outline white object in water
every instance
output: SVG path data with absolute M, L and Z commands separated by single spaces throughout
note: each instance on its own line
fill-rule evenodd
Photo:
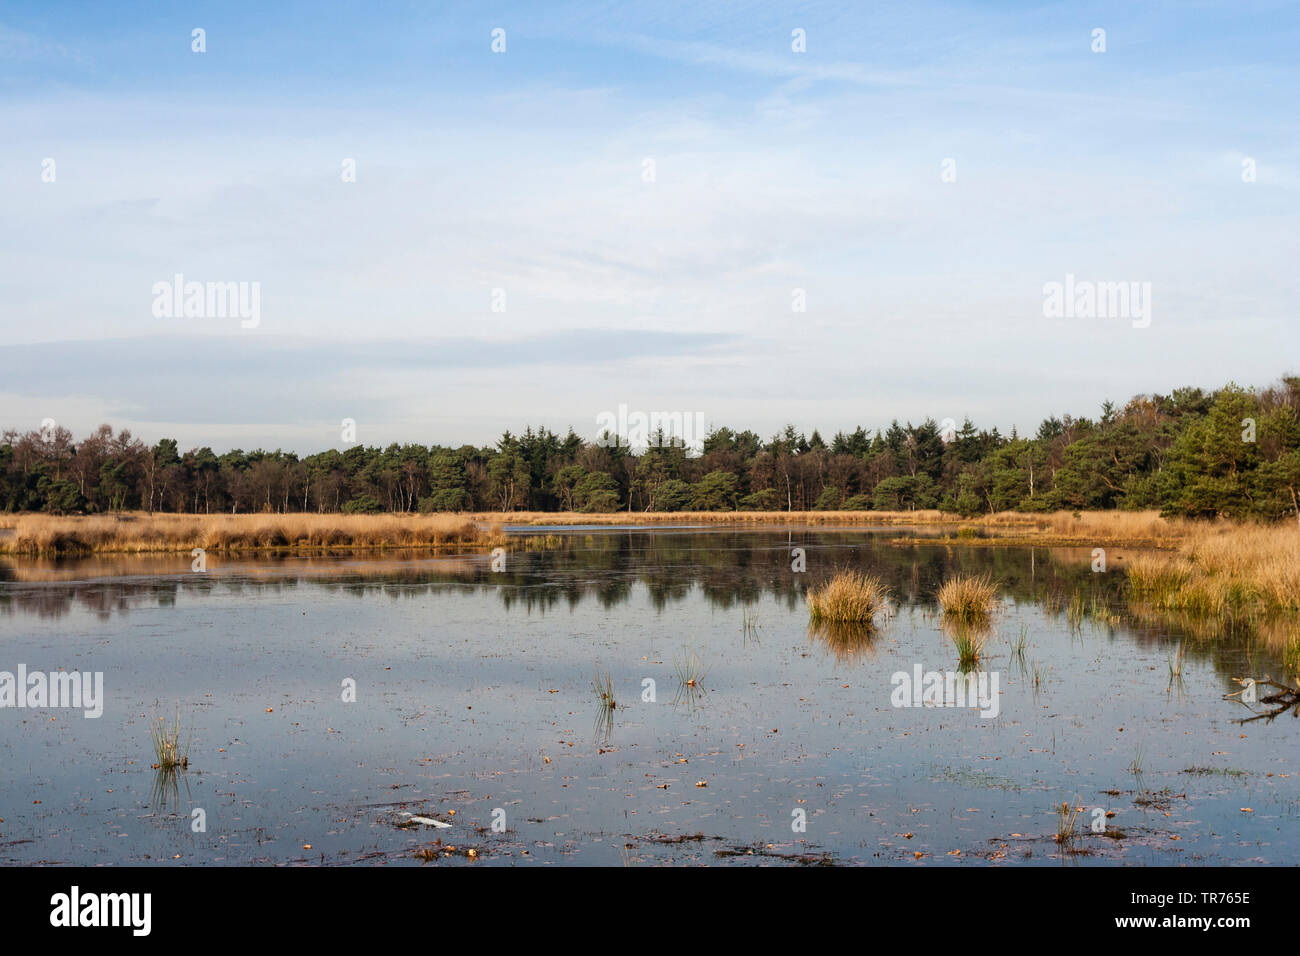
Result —
M 407 818 L 412 822 L 439 828 L 451 828 L 451 824 L 442 822 L 428 817 L 417 816 L 404 812 L 400 815 Z

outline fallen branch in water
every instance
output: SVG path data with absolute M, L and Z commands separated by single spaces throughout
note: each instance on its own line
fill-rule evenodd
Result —
M 1260 679 L 1248 678 L 1233 678 L 1244 688 L 1240 691 L 1224 695 L 1223 699 L 1236 699 L 1248 708 L 1253 701 L 1253 692 L 1258 687 L 1271 687 L 1276 691 L 1258 698 L 1258 703 L 1272 708 L 1234 722 L 1242 724 L 1265 718 L 1269 722 L 1289 710 L 1295 716 L 1300 716 L 1300 688 L 1276 682 L 1266 676 Z

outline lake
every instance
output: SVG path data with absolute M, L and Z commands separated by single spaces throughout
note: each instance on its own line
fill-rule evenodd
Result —
M 1281 675 L 1285 667 L 1261 635 L 1141 613 L 1123 601 L 1124 549 L 1110 549 L 1107 572 L 1093 572 L 1088 551 L 895 543 L 899 529 L 725 528 L 513 528 L 516 546 L 495 571 L 491 554 L 207 556 L 207 572 L 193 573 L 189 554 L 0 562 L 0 671 L 103 673 L 102 717 L 67 708 L 0 707 L 0 861 L 11 863 L 538 865 L 770 864 L 1041 865 L 1299 863 L 1300 723 L 1289 716 L 1249 723 L 1233 677 Z M 988 706 L 921 706 L 895 675 L 957 673 L 957 651 L 933 599 L 938 584 L 956 571 L 991 574 L 1002 590 L 979 670 Z M 810 630 L 803 589 L 846 567 L 871 571 L 891 586 L 895 608 L 874 627 Z M 189 768 L 173 775 L 154 771 L 150 721 L 179 715 Z M 1058 808 L 1071 804 L 1075 838 L 1058 844 Z M 606 707 L 594 685 L 608 676 L 615 706 Z

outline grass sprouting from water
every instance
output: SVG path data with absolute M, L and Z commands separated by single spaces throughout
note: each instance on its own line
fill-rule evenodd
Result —
M 1028 637 L 1028 625 L 1022 622 L 1017 636 L 1008 638 L 1008 642 L 1012 659 L 1024 663 Z
M 870 623 L 876 614 L 885 608 L 888 592 L 884 584 L 876 577 L 852 570 L 838 571 L 826 584 L 809 588 L 806 595 L 811 620 L 815 622 L 824 621 Z
M 681 659 L 674 661 L 674 667 L 679 682 L 683 687 L 694 688 L 701 687 L 706 670 L 694 652 L 690 651 Z
M 1134 757 L 1128 769 L 1128 771 L 1136 776 L 1142 775 L 1143 770 L 1143 765 L 1144 745 L 1139 743 Z
M 173 723 L 169 726 L 164 717 L 152 717 L 150 723 L 151 741 L 155 757 L 154 768 L 166 772 L 188 768 L 188 752 L 192 736 L 192 724 L 183 748 L 180 743 L 181 730 L 179 705 Z
M 610 710 L 615 709 L 617 705 L 614 695 L 614 689 L 611 675 L 606 671 L 597 670 L 593 680 L 593 689 L 598 698 L 601 707 Z
M 1063 802 L 1056 807 L 1057 822 L 1056 826 L 1055 841 L 1067 849 L 1071 846 L 1076 834 L 1076 827 L 1077 821 L 1084 808 L 1078 805 L 1078 797 L 1072 802 Z
M 608 672 L 597 669 L 594 677 L 592 686 L 597 698 L 597 709 L 595 719 L 595 730 L 597 737 L 607 742 L 614 727 L 614 716 L 617 705 L 614 695 L 614 690 L 612 678 Z
M 937 592 L 936 597 L 945 614 L 954 618 L 970 621 L 984 620 L 991 614 L 997 593 L 997 585 L 987 576 L 959 575 L 944 582 Z

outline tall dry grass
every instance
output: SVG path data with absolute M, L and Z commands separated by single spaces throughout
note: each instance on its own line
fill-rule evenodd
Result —
M 980 622 L 986 620 L 992 612 L 998 589 L 996 583 L 990 578 L 984 576 L 958 575 L 946 580 L 936 593 L 936 597 L 944 612 L 949 617 L 968 622 Z
M 471 513 L 466 516 L 484 522 L 519 525 L 589 525 L 718 524 L 786 524 L 809 525 L 842 524 L 932 524 L 957 523 L 958 517 L 936 510 L 910 511 L 696 511 L 662 512 L 623 511 L 598 513 L 517 511 Z
M 852 570 L 838 571 L 830 580 L 819 586 L 810 587 L 805 594 L 812 622 L 825 621 L 863 623 L 870 623 L 876 614 L 886 608 L 888 593 L 886 586 L 876 577 Z
M 11 534 L 0 538 L 0 553 L 36 556 L 117 552 L 128 553 L 189 551 L 195 548 L 216 552 L 286 549 L 352 549 L 472 547 L 495 546 L 506 540 L 498 527 L 485 527 L 461 515 L 397 515 L 283 514 L 232 515 L 124 514 L 86 517 L 18 516 Z
M 1163 518 L 1155 511 L 1126 512 L 1112 511 L 1034 513 L 1008 512 L 966 518 L 934 509 L 907 511 L 753 511 L 609 512 L 592 514 L 576 512 L 481 512 L 467 515 L 477 521 L 519 525 L 650 525 L 659 524 L 806 525 L 863 524 L 886 525 L 957 525 L 982 528 L 999 538 L 1052 538 L 1096 544 L 1129 543 L 1171 547 L 1196 527 L 1196 522 Z M 1223 526 L 1234 527 L 1233 523 L 1224 521 Z
M 1233 525 L 1219 523 L 1191 527 L 1173 554 L 1149 554 L 1132 556 L 1126 569 L 1131 595 L 1158 608 L 1221 616 L 1245 613 L 1300 610 L 1300 533 L 1290 526 Z

